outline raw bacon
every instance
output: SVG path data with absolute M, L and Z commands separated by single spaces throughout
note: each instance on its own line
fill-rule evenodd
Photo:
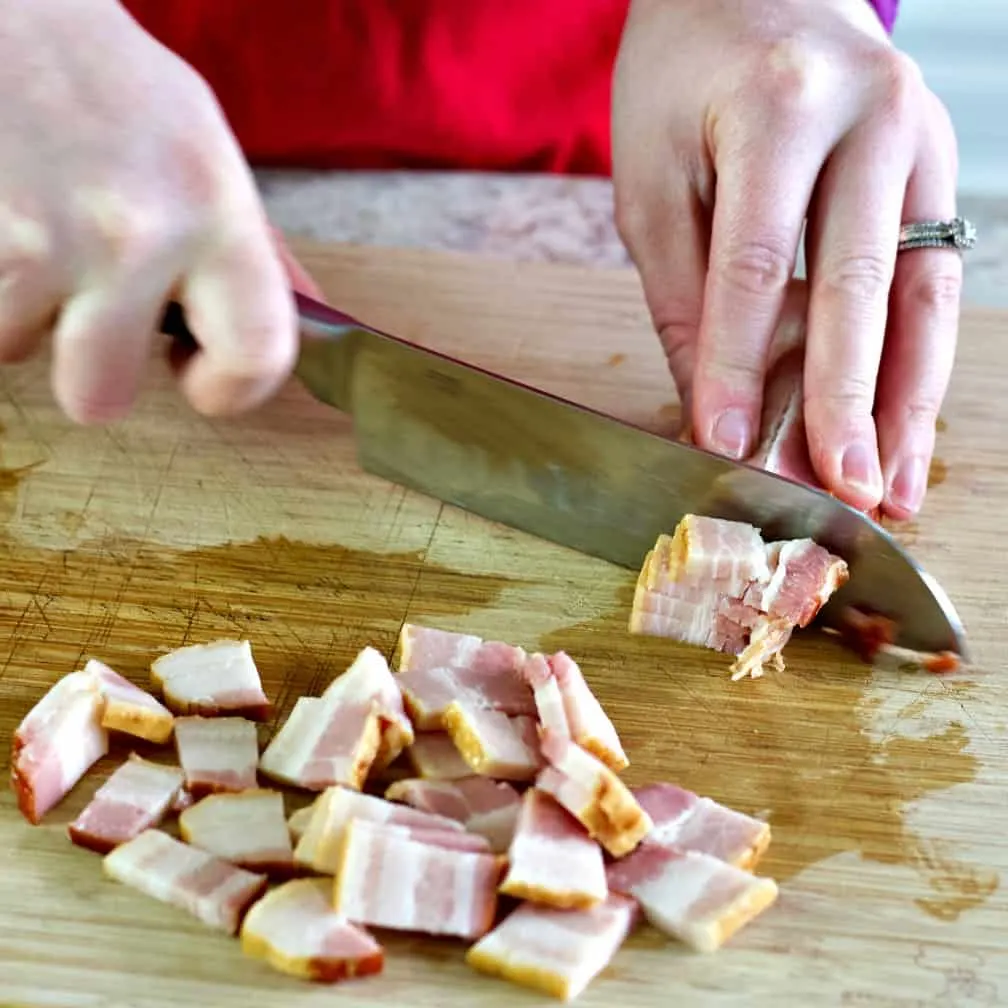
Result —
M 255 789 L 233 794 L 211 794 L 180 814 L 179 821 L 180 836 L 185 842 L 253 872 L 271 874 L 287 874 L 293 870 L 293 850 L 290 835 L 284 815 L 283 795 L 269 789 Z
M 806 626 L 850 575 L 846 563 L 809 539 L 764 544 L 758 530 L 743 523 L 687 514 L 678 525 L 673 536 L 661 535 L 646 559 L 638 579 L 629 622 L 630 632 L 669 637 L 737 656 L 731 667 L 732 678 L 758 677 L 769 660 L 782 669 L 781 651 L 796 627 Z
M 322 699 L 332 703 L 367 705 L 371 701 L 377 702 L 380 721 L 380 742 L 374 763 L 375 769 L 382 769 L 396 759 L 403 749 L 414 741 L 413 727 L 405 712 L 400 688 L 383 655 L 372 647 L 364 647 L 349 668 L 332 682 L 323 694 Z
M 243 952 L 252 958 L 263 960 L 279 972 L 311 981 L 332 982 L 382 973 L 384 963 L 384 950 L 364 929 L 352 924 L 331 908 L 331 881 L 323 879 L 300 879 L 286 882 L 271 891 L 253 905 L 243 920 L 240 937 Z
M 185 910 L 210 927 L 235 936 L 244 911 L 267 889 L 267 877 L 238 868 L 217 857 L 181 842 L 158 829 L 148 829 L 135 838 L 117 847 L 103 858 L 103 869 L 108 877 L 158 900 Z
M 464 759 L 450 736 L 443 732 L 421 733 L 408 748 L 406 754 L 416 774 L 422 778 L 434 780 L 455 780 L 469 776 L 473 773 L 472 769 Z
M 477 774 L 506 780 L 525 781 L 532 780 L 543 764 L 539 748 L 536 723 L 533 718 L 524 716 L 510 717 L 499 711 L 473 706 L 465 702 L 454 701 L 447 706 L 443 719 L 445 728 L 469 768 Z
M 151 671 L 152 679 L 162 692 L 167 706 L 176 713 L 210 716 L 226 714 L 264 721 L 271 717 L 272 707 L 264 692 L 249 641 L 221 640 L 205 644 L 188 645 L 161 656 L 152 663 Z
M 652 821 L 620 778 L 598 759 L 569 740 L 543 732 L 542 751 L 550 765 L 541 772 L 536 781 L 536 787 L 552 796 L 585 827 L 591 837 L 595 839 L 614 857 L 622 857 L 632 851 L 651 830 Z
M 447 834 L 465 835 L 463 827 L 455 820 L 396 804 L 379 797 L 336 786 L 323 792 L 312 807 L 312 813 L 293 854 L 298 864 L 324 874 L 333 874 L 339 861 L 339 852 L 348 823 L 357 819 L 427 832 L 443 840 Z M 482 838 L 474 836 L 456 842 L 456 846 L 473 848 Z
M 355 701 L 333 701 L 312 697 L 300 697 L 288 719 L 267 746 L 260 761 L 260 768 L 264 774 L 278 781 L 307 790 L 318 791 L 339 784 L 358 789 L 362 787 L 375 760 L 381 740 L 380 704 L 372 700 L 362 703 Z
M 142 831 L 159 824 L 182 787 L 183 775 L 180 768 L 156 764 L 131 753 L 127 760 L 119 766 L 97 791 L 91 801 L 68 827 L 69 838 L 77 845 L 104 854 L 139 835 Z
M 522 800 L 518 792 L 509 783 L 494 781 L 485 777 L 474 776 L 450 782 L 410 779 L 394 783 L 384 792 L 387 799 L 403 802 L 417 809 L 455 820 L 463 825 L 466 831 L 485 837 L 495 853 L 503 853 L 508 850 L 515 831 Z
M 85 664 L 84 672 L 95 677 L 103 704 L 101 718 L 102 727 L 124 733 L 159 744 L 166 743 L 172 734 L 174 719 L 173 713 L 151 695 L 135 685 L 98 660 L 91 659 Z
M 95 678 L 81 670 L 62 677 L 28 713 L 12 735 L 11 780 L 20 813 L 33 825 L 37 825 L 45 815 L 67 795 L 93 765 L 109 751 L 108 733 L 100 724 L 101 701 Z
M 653 844 L 639 848 L 632 857 L 611 863 L 606 873 L 610 890 L 633 896 L 652 925 L 702 952 L 714 951 L 776 900 L 778 889 L 773 879 L 757 877 L 715 857 L 697 851 L 681 852 Z
M 169 811 L 177 814 L 192 806 L 195 800 L 190 792 L 183 787 L 176 793 L 169 807 Z
M 185 786 L 195 800 L 214 792 L 237 792 L 258 787 L 256 768 L 259 756 L 256 725 L 240 717 L 219 717 L 183 716 L 175 719 L 175 739 L 179 760 L 185 775 Z
M 653 828 L 642 841 L 641 846 L 625 860 L 630 861 L 646 846 L 656 844 L 683 852 L 696 851 L 711 855 L 746 870 L 752 870 L 769 846 L 772 833 L 768 824 L 670 783 L 655 783 L 632 790 L 637 802 L 653 821 Z
M 287 821 L 288 830 L 295 844 L 301 839 L 311 819 L 317 800 L 316 802 L 298 810 L 291 814 Z
M 449 705 L 455 701 L 462 701 L 473 707 L 493 710 L 512 716 L 536 714 L 531 691 L 520 675 L 526 653 L 520 648 L 470 635 L 448 632 L 406 623 L 399 637 L 399 670 L 397 678 L 408 711 L 418 731 L 433 731 L 443 727 L 442 719 Z
M 466 961 L 474 969 L 544 993 L 560 1000 L 569 1001 L 577 998 L 611 961 L 634 927 L 639 915 L 635 900 L 611 893 L 605 901 L 585 910 L 564 910 L 527 903 L 521 905 L 494 929 L 467 950 Z
M 346 828 L 335 877 L 333 904 L 335 911 L 361 925 L 469 939 L 479 938 L 492 927 L 497 907 L 497 888 L 503 866 L 503 859 L 491 854 L 451 850 L 403 837 L 393 829 L 361 819 L 353 819 Z
M 894 643 L 898 634 L 898 627 L 895 621 L 879 613 L 869 612 L 848 605 L 839 615 L 838 626 L 831 632 L 839 634 L 842 641 L 865 661 L 878 667 L 899 671 L 925 671 L 940 674 L 957 671 L 962 663 L 960 657 L 952 651 L 934 652 L 921 652 L 898 646 Z
M 509 852 L 509 867 L 499 889 L 502 893 L 520 899 L 565 909 L 587 909 L 605 900 L 608 893 L 602 849 L 577 820 L 551 797 L 534 787 L 525 792 L 516 830 Z

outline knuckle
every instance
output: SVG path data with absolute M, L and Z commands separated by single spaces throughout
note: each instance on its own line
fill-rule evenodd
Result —
M 91 235 L 105 251 L 113 262 L 137 262 L 154 255 L 167 244 L 176 241 L 181 229 L 178 215 L 174 219 L 165 206 L 151 199 L 136 199 L 124 194 L 113 192 L 103 188 L 83 190 L 78 197 L 78 209 Z
M 614 193 L 614 201 L 613 206 L 615 227 L 620 238 L 629 249 L 636 243 L 637 237 L 645 231 L 648 215 L 645 204 L 639 197 L 633 194 L 628 194 L 625 187 L 620 187 Z
M 958 311 L 962 288 L 962 271 L 946 267 L 925 270 L 912 278 L 905 284 L 903 296 L 907 301 L 932 313 L 945 315 Z
M 763 92 L 778 111 L 788 115 L 807 116 L 820 104 L 829 90 L 830 64 L 825 55 L 812 48 L 804 41 L 794 38 L 776 40 L 762 53 L 749 78 L 748 85 Z
M 813 422 L 817 422 L 821 425 L 833 418 L 840 416 L 847 418 L 870 417 L 875 397 L 875 383 L 863 376 L 850 374 L 837 379 L 830 387 L 817 391 L 807 390 L 804 397 L 805 405 Z
M 826 291 L 860 303 L 871 303 L 886 299 L 892 283 L 894 264 L 886 255 L 876 251 L 867 250 L 862 252 L 841 254 L 832 261 L 825 264 L 818 281 Z
M 923 83 L 922 73 L 917 63 L 907 54 L 891 47 L 886 47 L 879 50 L 875 58 L 874 72 L 881 113 L 890 118 L 903 119 L 915 114 L 920 105 L 921 94 Z
M 776 296 L 786 287 L 793 271 L 793 252 L 782 242 L 771 240 L 753 240 L 736 244 L 723 253 L 715 267 L 723 282 L 731 289 L 759 297 Z

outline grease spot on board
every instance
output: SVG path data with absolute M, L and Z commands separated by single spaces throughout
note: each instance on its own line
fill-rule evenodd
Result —
M 948 473 L 948 466 L 941 458 L 934 457 L 930 464 L 927 484 L 928 488 L 940 485 L 947 479 Z
M 936 431 L 940 433 L 945 432 L 948 428 L 948 424 L 946 420 L 941 416 L 939 416 L 936 421 Z
M 607 361 L 607 366 L 612 367 L 616 367 L 625 362 L 627 358 L 626 354 L 618 351 L 610 356 Z

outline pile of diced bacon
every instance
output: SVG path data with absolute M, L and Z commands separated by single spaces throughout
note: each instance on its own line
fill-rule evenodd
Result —
M 385 954 L 371 928 L 455 938 L 465 943 L 470 967 L 569 1001 L 578 996 L 608 964 L 641 919 L 696 950 L 713 951 L 775 901 L 777 885 L 752 871 L 771 839 L 768 824 L 668 782 L 630 789 L 619 776 L 630 764 L 616 730 L 573 659 L 563 652 L 547 656 L 469 635 L 406 624 L 400 633 L 397 672 L 370 646 L 319 696 L 302 696 L 261 753 L 257 726 L 271 711 L 248 641 L 222 641 L 183 647 L 152 662 L 154 696 L 94 659 L 57 682 L 26 716 L 15 734 L 11 776 L 21 812 L 38 824 L 110 749 L 110 732 L 155 746 L 173 744 L 175 759 L 129 752 L 67 829 L 72 843 L 102 854 L 105 875 L 238 938 L 244 953 L 292 976 L 328 982 L 382 972 Z M 300 793 L 314 799 L 288 814 L 284 802 Z

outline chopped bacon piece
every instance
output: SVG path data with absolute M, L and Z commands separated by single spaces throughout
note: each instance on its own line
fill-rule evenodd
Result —
M 405 780 L 394 783 L 384 792 L 387 799 L 404 802 L 417 809 L 455 820 L 463 825 L 467 831 L 485 837 L 496 854 L 508 851 L 516 827 L 522 800 L 515 788 L 503 781 L 494 781 L 486 777 L 473 776 L 455 781 Z
M 870 612 L 848 605 L 840 614 L 836 630 L 844 644 L 858 654 L 866 662 L 897 671 L 926 671 L 939 674 L 957 671 L 962 663 L 960 657 L 952 651 L 934 652 L 920 652 L 898 646 L 894 643 L 898 634 L 898 626 L 894 620 L 879 613 Z
M 256 873 L 278 874 L 289 873 L 293 868 L 293 847 L 284 814 L 283 796 L 278 792 L 266 789 L 255 789 L 233 794 L 218 794 L 205 797 L 179 816 L 179 832 L 183 841 Z
M 399 672 L 397 677 L 407 708 L 417 731 L 440 730 L 446 709 L 454 701 L 463 701 L 474 707 L 490 709 L 512 716 L 536 714 L 531 691 L 520 675 L 526 653 L 520 648 L 466 634 L 453 633 L 406 623 L 399 637 Z
M 669 847 L 682 852 L 697 851 L 711 855 L 746 870 L 751 870 L 766 851 L 771 839 L 771 830 L 767 823 L 734 810 L 670 783 L 655 783 L 632 790 L 642 809 L 648 814 L 654 825 L 636 852 L 629 855 L 627 861 L 637 856 L 642 848 L 651 844 Z
M 226 714 L 264 721 L 271 717 L 272 707 L 264 692 L 249 641 L 221 640 L 209 643 L 183 646 L 154 660 L 151 669 L 152 678 L 162 692 L 167 706 L 176 713 L 210 716 Z
M 259 755 L 256 725 L 240 717 L 220 717 L 182 716 L 175 720 L 175 740 L 179 760 L 185 775 L 185 786 L 195 800 L 214 792 L 237 792 L 258 787 L 256 767 Z
M 374 762 L 375 769 L 382 769 L 396 759 L 403 749 L 414 741 L 413 727 L 404 709 L 402 694 L 384 656 L 372 647 L 366 647 L 359 652 L 352 664 L 344 673 L 333 680 L 322 696 L 325 701 L 365 705 L 374 700 L 378 705 L 381 735 L 377 755 Z
M 169 807 L 169 811 L 177 814 L 192 806 L 195 800 L 190 792 L 182 786 L 176 794 Z
M 612 863 L 606 872 L 610 890 L 627 894 L 636 899 L 652 925 L 703 952 L 715 951 L 737 931 L 770 906 L 777 899 L 777 885 L 772 879 L 757 877 L 722 860 L 697 851 L 681 852 L 658 845 L 642 845 L 632 857 Z
M 336 868 L 345 831 L 350 821 L 359 819 L 422 831 L 442 841 L 448 833 L 464 836 L 463 827 L 455 820 L 395 804 L 382 798 L 335 786 L 323 792 L 312 807 L 312 813 L 294 852 L 296 863 L 324 874 L 332 874 Z M 482 837 L 474 836 L 460 841 L 454 846 L 469 844 L 470 849 L 480 841 Z
M 302 837 L 311 819 L 316 804 L 319 799 L 313 803 L 292 813 L 287 822 L 288 829 L 294 843 L 296 844 Z
M 450 736 L 443 732 L 421 733 L 408 748 L 406 754 L 416 774 L 422 778 L 436 780 L 455 780 L 472 775 L 472 769 L 464 759 Z
M 355 818 L 346 827 L 335 878 L 333 904 L 335 911 L 362 925 L 470 939 L 480 938 L 493 925 L 497 903 L 497 889 L 504 861 L 493 854 L 456 851 L 407 838 L 387 826 Z
M 629 624 L 630 632 L 663 636 L 737 656 L 731 667 L 732 679 L 762 676 L 764 664 L 772 660 L 778 668 L 784 667 L 780 653 L 796 627 L 806 626 L 850 575 L 846 563 L 809 539 L 764 544 L 758 530 L 742 523 L 687 514 L 670 537 L 662 534 L 647 556 L 638 579 Z
M 339 784 L 358 789 L 362 787 L 373 764 L 381 741 L 380 705 L 372 700 L 362 704 L 352 700 L 331 702 L 321 698 L 300 697 L 287 720 L 267 746 L 260 761 L 260 768 L 264 774 L 278 781 L 308 790 L 317 791 Z
M 613 724 L 590 689 L 579 667 L 566 653 L 561 651 L 547 658 L 538 653 L 529 656 L 523 667 L 523 674 L 533 691 L 541 727 L 558 735 L 569 737 L 616 772 L 626 769 L 629 763 Z
M 98 660 L 91 659 L 85 664 L 84 672 L 95 677 L 103 703 L 101 718 L 102 727 L 132 735 L 159 744 L 167 742 L 173 731 L 174 715 L 153 696 L 135 685 Z
M 952 651 L 932 652 L 922 652 L 894 645 L 886 645 L 879 650 L 874 661 L 876 667 L 906 672 L 913 671 L 924 671 L 936 674 L 945 674 L 958 671 L 961 665 L 961 657 Z
M 334 911 L 330 904 L 331 882 L 325 879 L 299 879 L 286 882 L 272 890 L 254 904 L 245 917 L 241 927 L 240 939 L 243 952 L 250 957 L 264 961 L 279 972 L 311 981 L 332 982 L 382 973 L 385 953 L 372 936 Z
M 539 748 L 536 723 L 531 717 L 522 716 L 510 717 L 498 711 L 472 706 L 458 700 L 448 705 L 444 715 L 445 728 L 468 766 L 477 774 L 506 780 L 525 781 L 533 779 L 543 763 Z
M 633 928 L 640 914 L 634 900 L 618 894 L 610 894 L 605 901 L 585 910 L 563 910 L 524 902 L 493 930 L 466 951 L 466 962 L 474 969 L 544 993 L 560 1000 L 570 1001 L 579 996 L 610 962 Z
M 213 855 L 179 841 L 157 829 L 148 829 L 133 839 L 117 847 L 103 858 L 103 870 L 108 877 L 158 900 L 187 911 L 208 926 L 232 935 L 236 934 L 242 917 L 249 906 L 262 895 L 267 886 L 267 877 L 236 867 Z
M 67 795 L 93 765 L 109 751 L 108 733 L 100 724 L 101 701 L 95 677 L 80 670 L 62 677 L 27 714 L 13 734 L 11 762 L 11 781 L 20 813 L 31 823 L 37 825 L 45 815 Z
M 103 854 L 139 835 L 144 830 L 157 825 L 165 815 L 182 786 L 183 774 L 180 768 L 156 764 L 131 753 L 127 760 L 119 766 L 96 792 L 92 800 L 67 828 L 72 843 Z
M 509 868 L 500 888 L 501 893 L 521 899 L 562 908 L 585 909 L 604 901 L 608 893 L 602 850 L 598 843 L 590 837 L 584 827 L 552 797 L 532 787 L 525 793 L 516 831 L 509 852 Z
M 597 840 L 613 857 L 621 857 L 633 850 L 652 828 L 652 821 L 617 775 L 595 757 L 571 741 L 543 732 L 542 752 L 551 765 L 542 771 L 536 781 L 536 787 L 552 796 L 586 828 L 590 836 Z

